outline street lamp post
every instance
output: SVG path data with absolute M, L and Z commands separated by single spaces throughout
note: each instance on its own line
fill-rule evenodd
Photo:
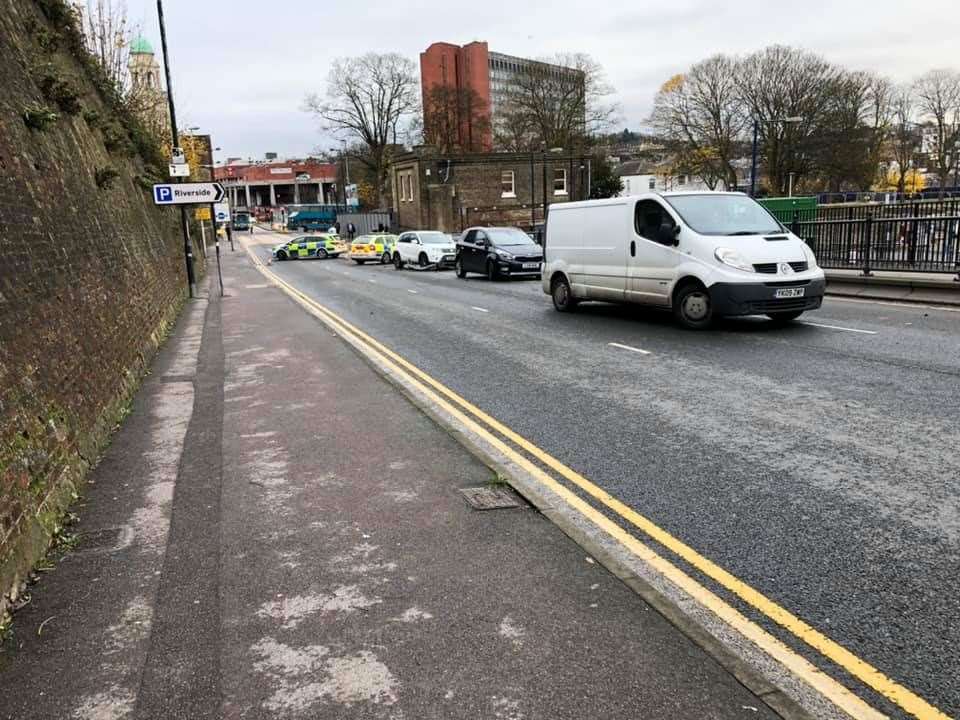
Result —
M 172 136 L 172 145 L 174 149 L 178 148 L 179 139 L 176 121 L 173 91 L 168 55 L 162 0 L 157 0 L 157 8 L 165 75 Z M 184 242 L 184 250 L 189 293 L 190 298 L 196 297 L 197 291 L 191 243 L 185 204 L 180 206 L 181 224 Z M 182 178 L 178 177 L 176 182 L 182 182 Z
M 548 153 L 553 154 L 563 153 L 563 148 L 557 147 L 551 148 L 547 151 L 545 142 L 541 142 L 543 182 L 543 235 L 541 238 L 541 244 L 545 238 L 545 231 L 548 213 L 547 168 L 547 157 Z
M 759 120 L 754 116 L 753 123 L 752 156 L 751 163 L 750 196 L 755 198 L 756 194 L 756 180 L 757 172 Z M 802 122 L 803 118 L 799 116 L 791 116 L 782 118 L 775 118 L 768 121 L 770 124 L 781 123 L 785 124 Z
M 531 148 L 530 155 L 530 168 L 530 192 L 531 214 L 531 232 L 535 231 L 536 220 L 535 205 L 535 177 L 534 152 Z
M 338 174 L 342 180 L 340 184 L 342 187 L 340 194 L 342 198 L 342 205 L 346 207 L 346 186 L 348 182 L 348 170 L 345 164 L 345 146 L 340 149 L 334 148 L 330 148 L 330 152 L 339 154 L 340 161 L 338 162 L 339 168 Z

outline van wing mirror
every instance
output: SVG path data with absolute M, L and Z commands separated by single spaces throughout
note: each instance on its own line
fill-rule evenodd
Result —
M 657 240 L 662 244 L 670 246 L 675 246 L 679 244 L 679 240 L 680 226 L 666 221 L 663 221 L 658 229 L 657 236 Z

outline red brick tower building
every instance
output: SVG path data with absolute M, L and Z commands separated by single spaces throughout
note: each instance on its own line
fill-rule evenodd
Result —
M 423 108 L 429 108 L 434 88 L 441 87 L 447 89 L 452 94 L 462 94 L 463 101 L 456 104 L 456 118 L 458 142 L 462 148 L 476 148 L 488 151 L 492 149 L 490 73 L 488 46 L 486 42 L 473 42 L 461 47 L 450 43 L 440 42 L 430 45 L 420 56 L 420 62 Z

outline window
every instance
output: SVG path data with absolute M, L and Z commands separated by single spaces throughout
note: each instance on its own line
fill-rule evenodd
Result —
M 713 194 L 699 194 L 671 197 L 668 202 L 691 228 L 703 235 L 723 235 L 727 236 L 756 235 L 783 232 L 782 228 L 769 212 L 752 199 L 742 195 Z
M 397 186 L 398 198 L 401 203 L 406 200 L 405 190 L 404 175 L 401 173 L 397 173 Z
M 506 198 L 515 198 L 515 174 L 513 170 L 501 171 L 501 197 Z
M 532 244 L 528 235 L 516 228 L 492 228 L 489 233 L 494 245 L 499 247 L 510 246 L 520 246 Z
M 650 190 L 654 190 L 656 186 L 656 182 L 655 178 L 650 178 L 649 181 L 648 186 Z
M 566 168 L 556 168 L 554 171 L 554 195 L 567 195 L 567 183 Z
M 399 174 L 398 176 L 399 192 L 399 200 L 402 202 L 411 202 L 414 200 L 413 183 L 413 175 L 412 171 Z
M 677 182 L 678 186 L 682 186 L 686 184 L 687 176 L 685 175 L 679 175 L 677 178 Z
M 672 226 L 675 224 L 671 216 L 664 207 L 654 200 L 643 200 L 637 203 L 635 213 L 635 221 L 636 231 L 640 236 L 657 243 L 658 233 L 661 223 L 667 223 Z

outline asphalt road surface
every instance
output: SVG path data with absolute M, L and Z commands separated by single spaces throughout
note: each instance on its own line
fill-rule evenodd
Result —
M 706 333 L 682 330 L 663 312 L 586 303 L 575 314 L 557 314 L 537 281 L 489 281 L 474 275 L 463 281 L 450 272 L 396 271 L 392 266 L 360 265 L 340 259 L 275 263 L 271 269 L 288 282 L 353 323 L 653 521 L 949 715 L 960 713 L 960 312 L 937 308 L 831 299 L 790 327 L 776 327 L 759 316 L 725 321 Z M 884 712 L 898 718 L 903 713 L 752 611 L 745 612 Z M 684 567 L 731 603 L 738 601 L 686 566 Z M 269 258 L 267 244 L 256 251 Z

